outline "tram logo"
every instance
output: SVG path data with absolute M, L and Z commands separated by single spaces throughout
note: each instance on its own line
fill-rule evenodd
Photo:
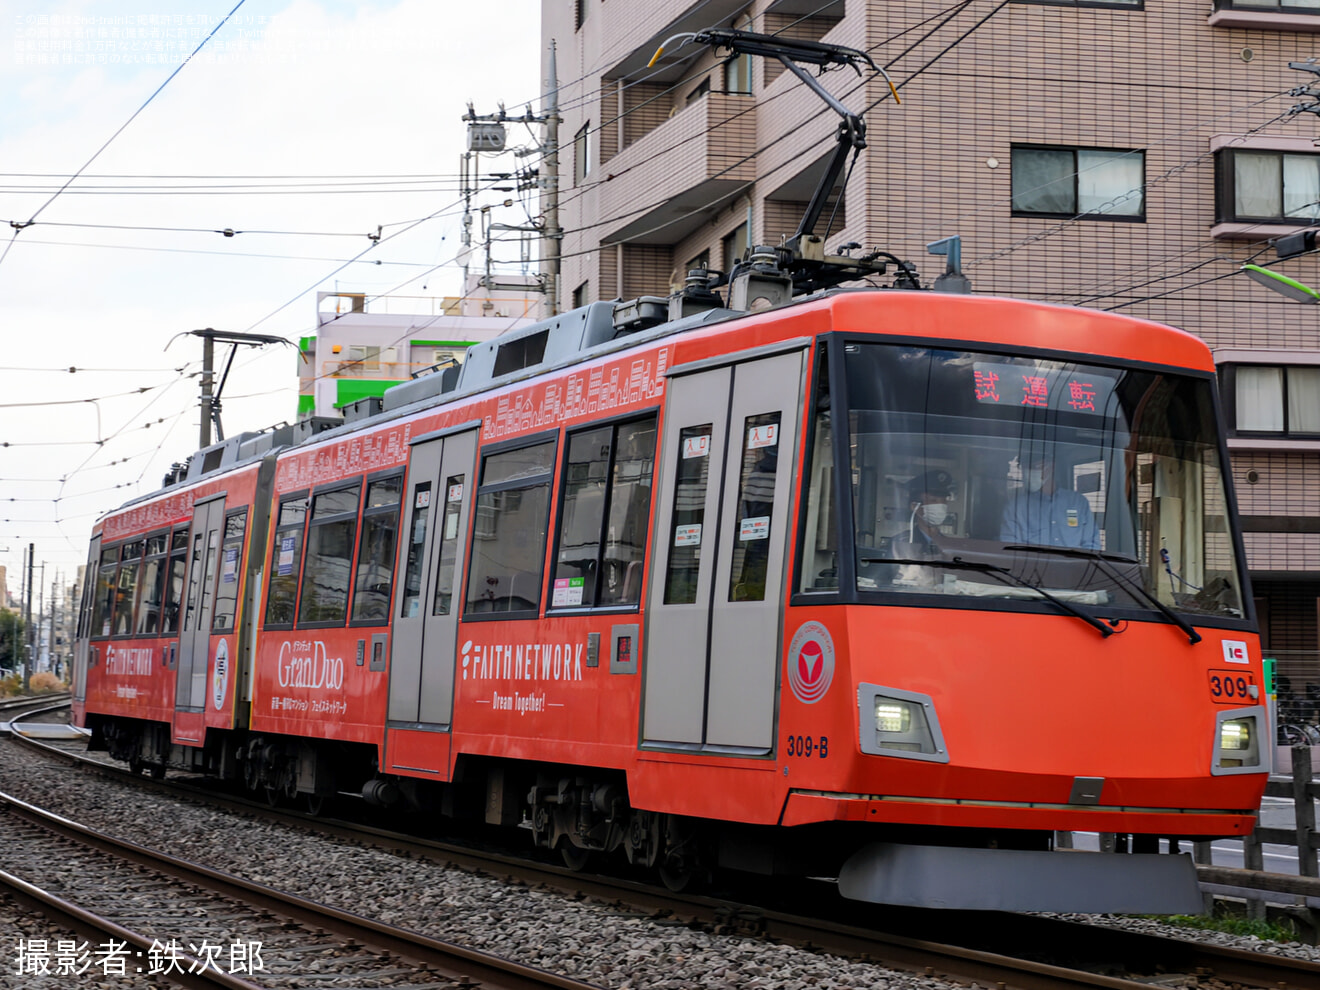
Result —
M 812 621 L 803 624 L 794 635 L 785 659 L 787 677 L 793 694 L 803 703 L 813 704 L 824 697 L 832 682 L 835 665 L 835 655 L 831 636 L 827 628 L 819 622 Z
M 213 701 L 216 711 L 222 710 L 227 692 L 229 673 L 229 664 L 227 640 L 222 638 L 217 647 L 214 664 L 213 689 Z

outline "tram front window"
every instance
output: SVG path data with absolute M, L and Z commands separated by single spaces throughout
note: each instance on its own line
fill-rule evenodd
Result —
M 1142 590 L 1177 611 L 1234 618 L 1243 616 L 1234 541 L 1222 478 L 1210 380 L 1186 375 L 1010 355 L 873 344 L 847 344 L 845 351 L 857 590 L 1039 601 L 1035 587 L 1080 606 L 1152 607 Z

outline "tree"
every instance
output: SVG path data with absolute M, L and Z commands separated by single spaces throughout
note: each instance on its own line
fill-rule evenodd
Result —
M 0 609 L 0 668 L 16 669 L 20 665 L 24 650 L 24 623 L 21 615 L 16 611 Z

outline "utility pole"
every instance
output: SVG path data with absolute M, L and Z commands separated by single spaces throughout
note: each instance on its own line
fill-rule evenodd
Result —
M 50 619 L 48 635 L 48 670 L 54 672 L 56 667 L 55 652 L 59 578 L 58 572 L 51 586 L 51 596 Z
M 213 394 L 214 342 L 213 336 L 204 336 L 203 367 L 201 381 L 199 449 L 205 449 L 211 445 L 211 420 L 214 415 Z
M 34 648 L 31 667 L 35 669 L 40 669 L 40 662 L 41 658 L 40 647 L 41 634 L 45 623 L 44 609 L 45 601 L 42 591 L 45 581 L 44 575 L 45 569 L 45 562 L 43 561 L 39 579 L 36 585 L 37 591 L 37 602 L 38 616 L 34 631 Z M 28 670 L 30 675 L 33 670 Z
M 542 187 L 544 200 L 544 257 L 546 265 L 547 296 L 550 317 L 559 313 L 559 299 L 562 231 L 559 225 L 559 160 L 557 72 L 555 43 L 552 39 L 549 60 L 549 76 L 546 82 L 546 97 L 543 112 L 546 121 Z
M 220 393 L 222 392 L 239 346 L 263 346 L 274 343 L 296 346 L 282 337 L 274 335 L 220 331 L 212 328 L 207 328 L 177 334 L 166 346 L 166 350 L 179 336 L 191 335 L 203 338 L 203 368 L 201 377 L 199 450 L 211 446 L 211 426 L 214 422 L 217 441 L 224 441 L 224 436 L 221 421 Z M 213 387 L 214 371 L 214 345 L 217 340 L 232 345 L 219 385 Z
M 22 688 L 26 690 L 29 682 L 32 651 L 33 628 L 31 620 L 32 612 L 32 599 L 35 544 L 30 542 L 28 549 L 26 574 L 24 631 L 25 635 L 25 648 L 22 665 Z

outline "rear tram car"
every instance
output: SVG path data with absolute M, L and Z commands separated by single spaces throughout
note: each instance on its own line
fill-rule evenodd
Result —
M 139 769 L 207 771 L 276 800 L 319 802 L 331 795 L 527 828 L 536 843 L 581 866 L 592 851 L 619 852 L 676 885 L 718 867 L 836 876 L 846 898 L 926 906 L 1197 912 L 1200 902 L 1189 857 L 1160 853 L 1162 842 L 1249 834 L 1270 764 L 1262 672 L 1208 349 L 1188 333 L 1122 316 L 1011 300 L 911 291 L 830 291 L 754 313 L 673 303 L 674 320 L 647 317 L 647 304 L 596 303 L 472 348 L 461 368 L 402 384 L 334 428 L 245 435 L 198 453 L 165 488 L 103 516 L 91 540 L 75 677 L 75 718 L 100 746 Z M 1119 834 L 1113 855 L 1056 850 L 1056 835 L 1079 830 Z

